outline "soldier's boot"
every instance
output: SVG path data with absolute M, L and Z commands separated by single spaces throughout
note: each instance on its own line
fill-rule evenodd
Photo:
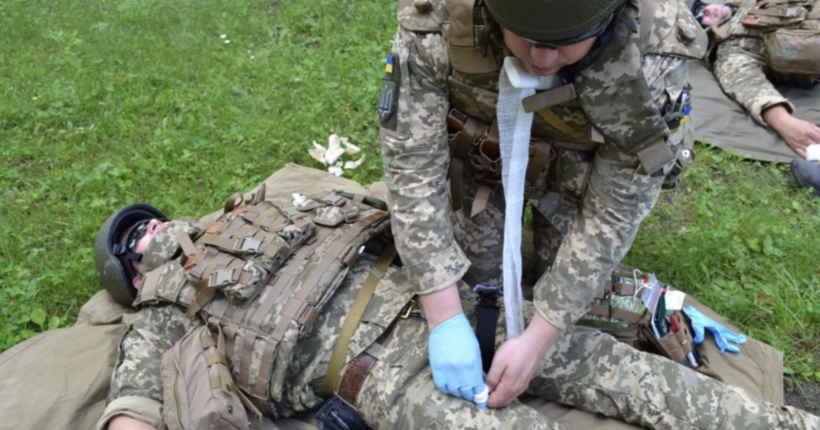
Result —
M 811 188 L 814 195 L 820 197 L 820 163 L 807 161 L 802 159 L 794 159 L 791 164 L 792 171 L 795 178 L 800 186 L 806 188 Z

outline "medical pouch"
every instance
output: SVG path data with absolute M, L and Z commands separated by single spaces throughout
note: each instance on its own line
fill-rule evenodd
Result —
M 820 28 L 811 29 L 801 28 L 794 29 L 790 28 L 783 28 L 766 35 L 765 41 L 769 59 L 769 67 L 774 71 L 782 75 L 820 76 Z
M 229 372 L 225 350 L 225 341 L 220 328 L 215 336 L 206 324 L 189 332 L 164 354 L 161 363 L 161 373 L 163 389 L 163 417 L 167 426 L 171 430 L 207 429 L 222 430 L 240 430 L 249 428 L 248 415 L 243 404 L 244 396 L 233 383 Z
M 691 331 L 688 327 L 688 321 L 681 311 L 666 312 L 666 321 L 676 320 L 674 326 L 670 323 L 663 328 L 658 328 L 652 321 L 652 316 L 641 299 L 645 286 L 641 279 L 628 272 L 616 272 L 597 294 L 587 314 L 578 321 L 578 325 L 594 327 L 637 349 L 661 355 L 693 368 L 698 366 L 692 340 Z

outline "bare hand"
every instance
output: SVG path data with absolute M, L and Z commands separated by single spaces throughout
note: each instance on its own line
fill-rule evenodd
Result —
M 502 408 L 507 406 L 527 389 L 543 358 L 561 334 L 560 330 L 553 326 L 540 316 L 536 315 L 527 329 L 520 337 L 508 340 L 503 343 L 496 353 L 491 367 L 486 379 L 487 384 L 490 388 L 490 397 L 487 405 L 492 408 Z
M 784 106 L 779 105 L 768 109 L 763 114 L 764 120 L 774 129 L 777 131 L 784 140 L 801 158 L 806 159 L 806 148 L 813 144 L 820 144 L 820 127 L 810 122 L 793 117 Z

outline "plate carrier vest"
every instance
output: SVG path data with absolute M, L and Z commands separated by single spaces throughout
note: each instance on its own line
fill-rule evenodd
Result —
M 578 73 L 572 83 L 539 93 L 525 101 L 526 109 L 537 113 L 533 126 L 533 137 L 547 137 L 555 146 L 573 149 L 594 147 L 607 140 L 638 156 L 647 171 L 653 171 L 676 158 L 667 144 L 651 144 L 668 135 L 681 123 L 670 121 L 656 108 L 643 75 L 642 58 L 648 54 L 670 55 L 690 59 L 699 59 L 705 54 L 706 36 L 688 9 L 675 0 L 629 0 L 620 22 L 614 23 L 613 36 L 609 44 L 590 65 Z M 448 79 L 451 107 L 486 126 L 495 122 L 499 74 L 505 48 L 496 43 L 487 43 L 492 37 L 492 19 L 486 9 L 475 0 L 437 0 L 399 0 L 399 23 L 410 31 L 442 33 L 447 40 L 449 57 L 452 70 Z M 452 148 L 455 157 L 467 152 L 467 148 Z M 617 70 L 619 73 L 606 73 L 602 70 Z M 491 135 L 496 127 L 486 127 Z
M 813 83 L 811 78 L 820 78 L 820 8 L 818 0 L 747 0 L 741 2 L 733 18 L 713 31 L 717 42 L 736 36 L 745 36 L 760 37 L 765 44 L 768 66 L 775 72 L 783 76 L 790 82 L 804 82 Z M 787 79 L 791 77 L 798 79 Z
M 211 323 L 218 322 L 225 334 L 228 361 L 235 384 L 248 395 L 262 401 L 281 401 L 283 386 L 297 341 L 308 330 L 371 238 L 389 230 L 390 223 L 386 204 L 378 199 L 337 191 L 303 200 L 299 205 L 283 207 L 262 200 L 263 188 L 251 202 L 235 205 L 235 194 L 228 202 L 222 215 L 196 237 L 182 236 L 178 238 L 183 255 L 146 274 L 136 304 L 142 305 L 160 302 L 171 302 L 186 308 L 189 316 L 199 313 Z

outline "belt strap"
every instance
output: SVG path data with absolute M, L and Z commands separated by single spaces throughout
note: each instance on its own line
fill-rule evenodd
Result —
M 478 304 L 476 307 L 476 336 L 479 344 L 484 372 L 488 373 L 494 357 L 495 349 L 495 341 L 497 325 L 499 314 L 498 298 L 501 292 L 495 287 L 486 287 L 482 285 L 477 285 L 474 290 L 478 295 Z
M 385 330 L 367 350 L 361 353 L 349 363 L 343 375 L 337 391 L 339 397 L 346 401 L 351 405 L 355 405 L 360 390 L 363 385 L 366 378 L 372 368 L 379 359 L 367 352 L 377 345 L 381 348 L 385 346 L 392 337 L 392 334 L 399 320 L 408 318 L 411 313 L 417 304 L 417 299 L 415 295 L 393 320 Z
M 375 264 L 375 269 L 379 272 L 379 276 L 372 272 L 368 276 L 357 296 L 343 323 L 340 333 L 333 350 L 328 366 L 328 370 L 324 380 L 323 396 L 333 396 L 333 391 L 340 376 L 340 373 L 349 344 L 364 312 L 366 307 L 374 293 L 378 284 L 397 254 L 396 246 L 391 246 L 384 251 Z

